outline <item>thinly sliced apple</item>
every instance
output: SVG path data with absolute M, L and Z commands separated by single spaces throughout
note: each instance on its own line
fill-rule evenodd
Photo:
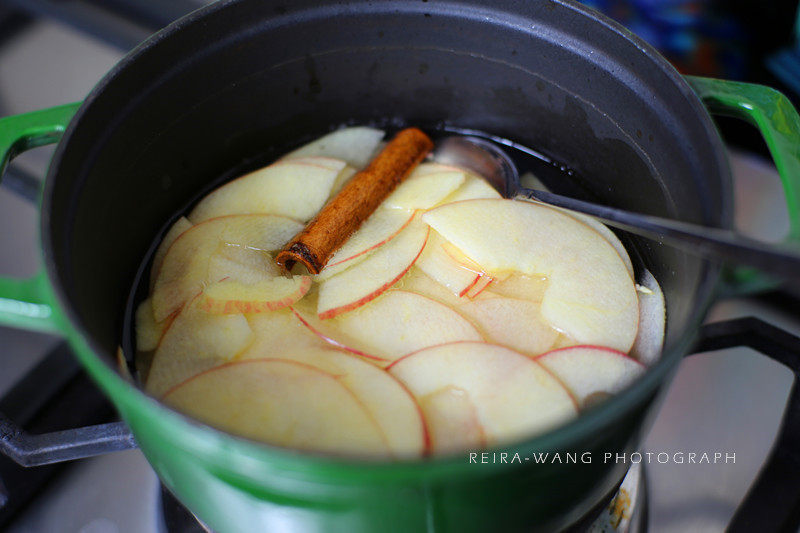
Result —
M 253 284 L 246 284 L 238 281 L 226 279 L 214 283 L 205 289 L 200 297 L 199 307 L 207 312 L 216 314 L 259 313 L 273 311 L 290 306 L 305 295 L 311 286 L 311 278 L 307 276 L 301 276 L 285 277 L 279 276 L 269 279 L 263 280 Z
M 147 378 L 145 390 L 156 397 L 161 396 L 171 387 L 194 375 L 229 361 L 253 342 L 254 336 L 246 318 L 242 314 L 215 315 L 207 313 L 198 307 L 199 299 L 195 299 L 184 307 L 165 332 L 155 352 Z
M 163 260 L 166 255 L 167 251 L 174 241 L 185 231 L 192 227 L 192 223 L 185 217 L 180 217 L 170 228 L 164 236 L 153 257 L 150 274 L 150 289 L 152 290 L 157 276 L 160 270 Z
M 500 193 L 495 189 L 484 179 L 475 175 L 467 174 L 465 181 L 461 186 L 448 196 L 441 202 L 443 204 L 472 199 L 484 199 L 501 198 Z
M 522 352 L 528 355 L 535 355 L 543 353 L 552 348 L 558 336 L 558 332 L 549 325 L 541 316 L 540 307 L 537 303 L 526 300 L 502 297 L 496 297 L 469 301 L 456 308 L 478 326 L 481 332 L 487 341 L 494 342 Z
M 295 317 L 316 339 L 334 347 L 364 358 L 376 365 L 385 366 L 390 362 L 384 357 L 377 354 L 371 353 L 371 347 L 361 340 L 345 334 L 340 328 L 336 319 L 324 320 L 320 319 L 312 306 L 313 298 L 299 302 L 292 307 Z
M 391 290 L 368 304 L 352 312 L 342 315 L 336 319 L 336 327 L 348 337 L 359 341 L 359 345 L 365 347 L 364 351 L 391 360 L 426 347 L 457 341 L 484 341 L 483 337 L 472 323 L 451 308 L 436 301 L 416 293 L 399 290 Z
M 397 210 L 379 208 L 368 218 L 356 232 L 352 234 L 344 244 L 335 252 L 326 265 L 315 278 L 315 281 L 321 282 L 365 259 L 370 252 L 387 243 L 409 225 L 414 217 L 414 213 Z
M 415 292 L 449 306 L 455 307 L 460 305 L 465 301 L 431 278 L 415 265 L 401 280 L 395 287 L 410 292 Z
M 632 279 L 634 276 L 634 270 L 629 256 L 623 244 L 610 228 L 597 219 L 588 215 L 565 209 L 555 208 L 584 223 L 596 231 L 613 246 L 621 258 Z
M 283 159 L 292 159 L 304 157 L 324 157 L 333 158 L 345 161 L 351 166 L 360 169 L 364 168 L 374 156 L 385 133 L 381 130 L 368 127 L 359 126 L 340 129 L 317 139 L 287 154 Z
M 135 318 L 136 344 L 137 351 L 151 351 L 156 348 L 163 334 L 171 323 L 171 318 L 167 317 L 164 321 L 158 322 L 154 318 L 152 305 L 152 301 L 149 297 L 141 303 L 137 309 Z
M 475 299 L 480 295 L 494 282 L 494 278 L 485 274 L 477 279 L 474 285 L 473 285 L 466 290 L 465 296 L 471 299 Z
M 426 161 L 417 166 L 414 170 L 414 175 L 422 175 L 434 173 L 455 171 L 466 172 L 464 169 L 450 165 L 443 164 L 433 161 Z
M 208 283 L 220 280 L 209 278 L 209 258 L 224 244 L 236 245 L 267 252 L 279 249 L 303 228 L 302 224 L 289 218 L 275 215 L 238 215 L 215 218 L 194 226 L 182 234 L 169 248 L 155 283 L 152 296 L 154 317 L 156 321 L 161 321 L 180 308 L 189 300 L 201 292 Z
M 240 214 L 268 214 L 285 216 L 302 221 L 307 221 L 317 213 L 327 200 L 336 178 L 346 165 L 344 161 L 339 162 L 338 168 L 332 169 L 330 163 L 312 164 L 305 160 L 301 162 L 289 161 L 273 164 L 236 179 L 218 188 L 206 196 L 189 214 L 188 219 L 195 224 L 217 217 Z
M 356 173 L 358 171 L 356 169 L 348 165 L 338 174 L 329 194 L 329 198 L 331 198 L 337 194 L 350 180 Z
M 438 233 L 432 232 L 425 247 L 416 264 L 419 269 L 432 279 L 436 281 L 458 296 L 464 296 L 468 290 L 474 286 L 483 274 L 477 265 L 461 263 L 457 261 L 445 250 L 444 245 L 449 244 Z
M 469 397 L 468 393 L 456 387 L 448 386 L 421 398 L 419 402 L 430 431 L 430 444 L 433 453 L 438 454 L 452 453 L 458 451 L 484 449 L 487 445 L 485 433 L 480 423 L 477 412 Z
M 332 374 L 302 363 L 278 359 L 252 359 L 228 364 L 212 369 L 187 380 L 171 390 L 163 400 L 176 409 L 222 430 L 245 437 L 294 449 L 344 454 L 357 454 L 383 456 L 389 455 L 387 441 L 361 401 Z
M 415 171 L 398 186 L 382 203 L 382 207 L 393 209 L 401 209 L 410 211 L 428 209 L 436 205 L 458 188 L 465 181 L 465 173 L 461 171 L 449 171 L 430 173 L 419 173 Z
M 303 325 L 295 315 L 293 309 L 291 307 L 268 313 L 262 313 L 247 315 L 248 322 L 255 335 L 254 342 L 244 351 L 236 359 L 255 358 L 280 358 L 289 354 L 307 352 L 311 353 L 330 346 Z
M 539 356 L 535 359 L 562 381 L 577 399 L 581 407 L 589 406 L 623 389 L 644 372 L 645 368 L 642 364 L 621 352 L 607 348 L 592 346 L 576 346 L 548 352 Z
M 636 339 L 630 351 L 630 355 L 647 366 L 651 365 L 659 359 L 662 351 L 665 332 L 666 309 L 664 295 L 658 283 L 654 277 L 648 270 L 644 270 L 639 285 L 638 293 L 639 303 L 639 327 Z
M 547 287 L 547 278 L 543 276 L 532 276 L 515 273 L 502 280 L 496 280 L 492 285 L 490 291 L 495 294 L 507 297 L 523 299 L 533 302 L 541 302 Z
M 309 365 L 333 375 L 359 398 L 385 436 L 392 454 L 399 457 L 420 456 L 426 449 L 426 431 L 419 407 L 407 389 L 382 369 L 357 357 L 332 348 L 317 337 L 301 324 L 297 317 L 284 311 L 274 312 L 250 318 L 251 326 L 256 333 L 256 341 L 240 356 L 240 360 L 251 359 L 276 358 L 291 360 Z
M 457 202 L 432 209 L 423 215 L 423 220 L 490 273 L 516 271 L 528 275 L 545 275 L 549 282 L 542 299 L 542 315 L 552 326 L 585 344 L 608 346 L 624 352 L 629 350 L 636 335 L 638 323 L 638 303 L 633 282 L 623 261 L 611 244 L 596 231 L 574 218 L 559 211 L 540 204 L 522 201 L 485 199 Z
M 588 215 L 567 209 L 550 206 L 586 224 L 599 233 L 616 249 L 625 264 L 630 275 L 633 279 L 634 274 L 633 267 L 627 251 L 617 236 L 604 224 L 600 220 Z M 525 187 L 545 191 L 550 191 L 536 176 L 529 172 L 520 177 L 521 184 Z
M 243 246 L 221 244 L 213 255 L 209 258 L 207 279 L 215 282 L 225 279 L 237 281 L 246 284 L 253 284 L 282 275 L 281 271 L 270 254 L 261 250 L 256 250 Z
M 561 383 L 535 361 L 511 349 L 487 343 L 461 342 L 431 347 L 409 355 L 394 362 L 389 368 L 390 373 L 406 385 L 415 397 L 420 399 L 450 387 L 457 388 L 467 396 L 476 413 L 489 445 L 507 443 L 545 431 L 575 416 L 576 407 L 573 399 Z M 453 440 L 466 446 L 472 445 L 474 437 L 469 435 L 453 436 Z M 461 419 L 470 417 L 463 411 L 459 414 L 451 414 L 450 418 Z M 427 419 L 429 425 L 436 420 L 447 417 Z M 432 429 L 431 433 L 436 434 L 438 429 Z
M 369 302 L 390 288 L 404 275 L 419 256 L 425 245 L 430 229 L 416 218 L 409 225 L 387 244 L 380 247 L 358 264 L 324 281 L 319 286 L 318 313 L 321 319 L 328 319 L 355 309 Z

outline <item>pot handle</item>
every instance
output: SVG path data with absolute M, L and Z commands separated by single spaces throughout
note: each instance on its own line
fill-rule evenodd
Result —
M 796 531 L 800 522 L 800 443 L 800 346 L 800 338 L 757 318 L 748 317 L 706 324 L 701 328 L 698 340 L 691 353 L 697 353 L 740 346 L 750 347 L 789 368 L 795 374 L 786 409 L 774 448 L 735 513 L 727 529 L 728 532 L 741 532 L 760 531 L 771 532 Z
M 0 324 L 25 329 L 54 332 L 61 331 L 53 308 L 51 291 L 45 271 L 41 270 L 30 279 L 20 279 L 0 277 Z M 0 181 L 8 163 L 17 155 L 27 150 L 59 141 L 67 126 L 81 104 L 74 103 L 0 119 Z
M 777 90 L 763 85 L 691 76 L 685 76 L 690 85 L 701 99 L 711 114 L 729 116 L 744 120 L 755 126 L 762 134 L 779 173 L 783 186 L 790 224 L 789 233 L 786 240 L 788 244 L 800 245 L 800 117 L 789 99 Z M 753 268 L 739 266 L 725 270 L 723 292 L 727 294 L 743 294 L 761 292 L 775 288 L 779 281 Z

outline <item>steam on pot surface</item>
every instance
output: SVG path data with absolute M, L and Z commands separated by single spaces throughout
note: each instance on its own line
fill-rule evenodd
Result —
M 410 174 L 384 196 L 353 233 L 345 234 L 317 273 L 297 264 L 288 271 L 275 262 L 277 254 L 313 233 L 333 204 L 358 208 L 361 175 L 385 173 L 378 161 L 388 152 L 382 130 L 354 126 L 330 133 L 259 169 L 228 182 L 205 196 L 165 233 L 151 260 L 148 294 L 135 311 L 136 372 L 146 391 L 178 410 L 228 432 L 280 446 L 331 454 L 401 459 L 479 449 L 513 442 L 551 429 L 627 386 L 661 355 L 666 306 L 659 284 L 646 269 L 636 274 L 627 251 L 615 234 L 593 218 L 541 204 L 502 198 L 482 176 L 431 160 L 408 163 Z M 321 238 L 330 240 L 336 223 Z

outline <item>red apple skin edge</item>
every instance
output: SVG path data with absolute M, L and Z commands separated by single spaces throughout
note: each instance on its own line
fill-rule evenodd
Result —
M 550 354 L 579 348 L 597 350 L 608 352 L 618 355 L 637 363 L 640 367 L 646 367 L 642 363 L 624 352 L 607 347 L 595 345 L 573 345 L 552 350 L 532 357 L 532 359 L 536 360 Z
M 354 255 L 333 263 L 330 263 L 325 267 L 338 265 L 362 255 L 380 246 L 389 242 L 411 223 L 415 216 L 417 216 L 418 210 L 415 210 L 404 224 L 397 230 L 385 239 L 369 247 Z
M 424 457 L 429 457 L 432 453 L 432 442 L 427 423 L 420 404 L 408 388 L 400 381 L 386 371 L 386 369 L 381 369 L 396 381 L 407 394 L 412 401 L 418 413 L 421 425 L 423 437 L 423 450 L 421 455 Z
M 547 355 L 555 353 L 579 348 L 582 349 L 588 349 L 604 351 L 626 358 L 638 364 L 639 366 L 644 367 L 643 364 L 623 352 L 607 347 L 592 345 L 574 345 L 553 350 L 531 357 L 535 361 Z M 565 388 L 575 404 L 577 411 L 579 405 L 575 397 L 559 378 L 543 365 L 539 365 L 545 370 Z
M 481 274 L 477 274 L 473 281 L 468 285 L 460 292 L 458 296 L 460 297 L 464 297 L 470 289 L 472 289 L 477 283 L 480 279 L 481 278 Z
M 309 364 L 291 360 L 278 358 L 258 358 L 241 361 L 231 361 L 204 371 L 188 378 L 180 383 L 175 385 L 169 389 L 161 396 L 163 400 L 170 394 L 182 386 L 201 376 L 220 369 L 236 365 L 241 365 L 254 363 L 273 362 L 278 362 L 291 364 L 303 367 L 324 375 L 340 383 L 343 387 L 363 409 L 366 415 L 380 435 L 383 442 L 386 446 L 387 450 L 390 448 L 387 437 L 369 409 L 364 405 L 362 400 L 348 387 L 339 381 L 339 376 L 327 372 Z
M 181 306 L 164 320 L 169 321 L 168 325 L 165 327 L 153 352 L 154 353 L 160 348 L 163 340 L 167 333 L 174 323 L 175 320 L 180 313 L 186 308 L 193 303 L 193 301 L 199 297 L 203 293 L 198 293 Z
M 301 298 L 307 293 L 311 286 L 312 282 L 310 277 L 304 277 L 301 284 L 296 293 L 278 300 L 272 301 L 253 301 L 231 300 L 218 300 L 213 298 L 205 297 L 200 306 L 204 311 L 215 314 L 230 314 L 241 313 L 245 314 L 258 313 L 273 311 L 288 307 Z
M 330 309 L 318 315 L 321 320 L 333 318 L 341 314 L 355 309 L 364 305 L 384 292 L 399 281 L 408 271 L 414 264 L 421 254 L 424 249 L 430 234 L 430 228 L 427 228 L 426 236 L 418 253 L 410 263 L 396 278 L 380 287 L 372 293 L 365 296 L 355 302 L 336 308 Z
M 476 341 L 456 341 L 427 347 L 416 350 L 397 359 L 387 366 L 384 370 L 388 372 L 392 367 L 401 361 L 424 350 L 439 346 L 462 344 L 490 344 L 508 349 L 528 359 L 535 359 L 503 345 L 486 342 Z M 554 375 L 542 364 L 537 365 L 550 375 L 559 383 L 570 398 L 578 413 L 580 411 L 577 400 L 571 391 L 565 386 L 563 382 Z M 484 448 L 486 447 L 486 437 L 481 426 L 482 443 L 481 443 Z M 421 408 L 417 402 L 421 414 Z M 428 445 L 432 448 L 432 442 Z M 615 350 L 610 350 L 615 352 Z
M 475 298 L 485 290 L 494 282 L 494 278 L 490 277 L 489 278 L 485 285 L 479 289 L 476 293 L 471 296 L 468 296 L 472 299 L 473 299 Z M 480 276 L 481 278 L 484 276 Z M 477 279 L 476 282 L 478 281 Z
M 297 311 L 297 310 L 290 306 L 290 308 L 297 319 L 314 334 L 332 345 L 333 348 L 337 348 L 350 353 L 370 359 L 382 362 L 388 361 L 384 358 L 366 353 L 341 343 L 317 330 L 302 317 Z
M 463 340 L 459 341 L 456 341 L 429 346 L 416 350 L 402 356 L 395 360 L 384 369 L 388 371 L 395 365 L 401 361 L 424 350 L 439 346 L 451 345 L 471 343 L 486 344 L 493 344 L 488 342 L 478 341 L 470 341 Z
M 514 352 L 527 359 L 531 360 L 535 363 L 547 373 L 553 377 L 555 381 L 559 383 L 570 398 L 574 405 L 577 411 L 579 411 L 577 400 L 571 391 L 566 387 L 562 381 L 558 378 L 543 365 L 539 364 L 534 360 L 540 356 L 532 357 L 528 356 L 504 345 L 493 343 L 477 341 L 453 341 L 455 342 L 445 343 L 439 345 L 429 346 L 405 355 L 397 359 L 387 366 L 385 370 L 388 371 L 395 365 L 401 361 L 424 350 L 439 346 L 472 343 L 493 345 L 502 347 Z
M 310 364 L 279 358 L 256 358 L 246 360 L 232 361 L 204 371 L 192 376 L 173 386 L 162 395 L 162 399 L 166 397 L 178 388 L 199 377 L 210 372 L 229 366 L 272 361 L 294 364 L 305 367 L 329 376 L 338 381 L 338 376 L 322 370 Z M 431 452 L 431 443 L 430 434 L 420 405 L 405 385 L 391 376 L 389 376 L 398 383 L 412 401 L 418 413 L 423 436 L 423 448 L 421 451 L 421 456 L 428 456 Z M 366 407 L 361 399 L 348 387 L 344 383 L 342 385 L 355 399 L 364 409 L 367 415 L 381 435 L 384 442 L 388 447 L 388 441 L 386 436 L 379 424 L 377 423 L 372 414 Z

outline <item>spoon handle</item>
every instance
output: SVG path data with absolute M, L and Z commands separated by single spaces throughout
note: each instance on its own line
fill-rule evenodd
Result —
M 611 226 L 659 241 L 664 241 L 682 248 L 691 253 L 707 258 L 725 260 L 754 267 L 773 275 L 800 284 L 800 254 L 793 249 L 789 249 L 782 245 L 768 244 L 744 237 L 732 231 L 698 225 L 654 216 L 639 214 L 575 199 L 544 191 L 521 188 L 517 191 L 517 198 L 533 200 L 597 217 Z

